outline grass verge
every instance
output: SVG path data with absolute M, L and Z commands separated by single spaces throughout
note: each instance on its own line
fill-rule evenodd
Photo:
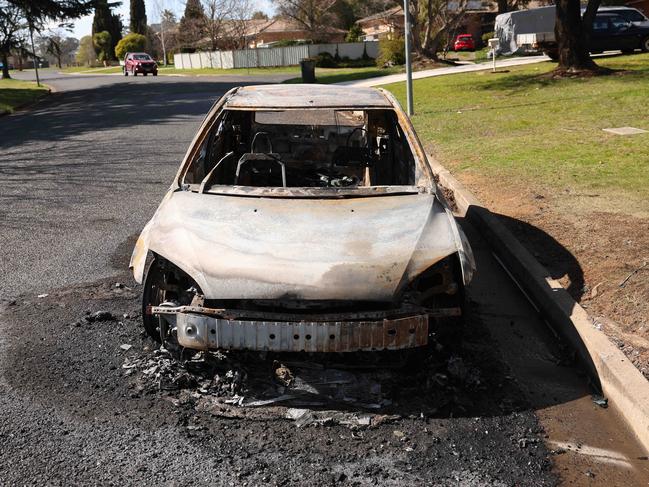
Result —
M 67 67 L 60 70 L 62 72 L 67 73 L 100 74 L 104 74 L 121 73 L 123 69 L 119 66 L 103 67 L 96 67 L 90 68 L 86 66 L 81 67 Z
M 530 182 L 538 181 L 559 188 L 588 188 L 620 191 L 649 202 L 649 133 L 631 136 L 620 136 L 602 132 L 604 128 L 630 126 L 649 130 L 649 53 L 596 59 L 599 65 L 621 70 L 609 76 L 555 80 L 545 75 L 557 65 L 550 62 L 511 68 L 506 72 L 493 74 L 487 71 L 423 79 L 414 82 L 415 115 L 413 121 L 421 138 L 434 143 L 434 149 L 441 161 L 456 172 L 475 171 L 495 181 L 503 177 Z M 405 82 L 387 86 L 401 101 L 405 102 Z
M 48 93 L 48 89 L 44 87 L 38 87 L 35 82 L 23 81 L 12 79 L 2 79 L 0 82 L 0 114 L 12 113 L 18 108 L 33 102 Z
M 318 83 L 327 84 L 364 79 L 388 75 L 405 71 L 403 67 L 381 68 L 370 66 L 372 67 L 348 68 L 316 68 L 316 79 Z M 288 84 L 302 83 L 302 77 L 296 77 L 283 82 Z

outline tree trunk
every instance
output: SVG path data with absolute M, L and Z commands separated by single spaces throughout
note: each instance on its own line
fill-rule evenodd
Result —
M 9 73 L 8 60 L 8 56 L 6 52 L 1 53 L 1 57 L 3 65 L 2 70 L 2 74 L 1 78 L 4 79 L 9 79 L 11 78 Z
M 580 0 L 557 0 L 556 7 L 556 13 L 555 36 L 558 42 L 558 49 L 559 61 L 558 70 L 567 72 L 594 71 L 598 70 L 598 67 L 590 57 L 588 46 L 588 29 L 585 29 L 582 22 Z

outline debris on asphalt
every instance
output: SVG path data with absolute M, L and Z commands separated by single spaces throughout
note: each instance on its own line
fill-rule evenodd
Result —
M 608 399 L 600 395 L 593 395 L 592 398 L 593 403 L 603 408 L 607 408 L 608 406 Z
M 85 316 L 85 320 L 90 323 L 95 322 L 111 321 L 115 319 L 112 313 L 108 311 L 100 310 L 93 314 L 89 314 Z
M 286 411 L 286 418 L 295 421 L 298 428 L 314 425 L 339 425 L 346 426 L 352 429 L 372 428 L 393 420 L 399 419 L 399 415 L 379 415 L 368 413 L 364 413 L 326 410 L 322 411 L 300 408 L 291 408 Z
M 37 295 L 37 298 L 44 298 L 49 296 L 49 294 L 48 293 L 45 293 Z
M 120 349 L 127 351 L 131 349 L 132 347 L 132 345 L 128 344 L 122 344 L 121 346 L 120 344 Z

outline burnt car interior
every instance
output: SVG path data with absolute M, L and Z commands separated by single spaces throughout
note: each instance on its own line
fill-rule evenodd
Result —
M 381 186 L 406 186 L 415 184 L 415 161 L 407 139 L 400 126 L 395 112 L 390 109 L 358 110 L 336 109 L 291 109 L 287 110 L 223 110 L 204 139 L 198 152 L 185 172 L 183 183 L 193 190 L 204 192 L 215 186 L 290 187 L 333 188 Z

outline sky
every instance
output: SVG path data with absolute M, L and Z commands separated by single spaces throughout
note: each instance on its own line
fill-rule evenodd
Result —
M 185 5 L 185 1 L 181 0 L 145 0 L 147 19 L 149 24 L 159 23 L 159 12 L 165 9 L 168 9 L 175 13 L 179 20 L 184 10 Z M 74 22 L 74 27 L 69 36 L 79 38 L 91 34 L 93 15 L 89 15 L 79 19 Z M 253 10 L 260 10 L 270 15 L 274 13 L 274 7 L 271 0 L 253 0 L 254 7 Z M 112 10 L 122 15 L 122 21 L 125 27 L 128 28 L 129 20 L 129 0 L 122 0 L 122 5 Z

